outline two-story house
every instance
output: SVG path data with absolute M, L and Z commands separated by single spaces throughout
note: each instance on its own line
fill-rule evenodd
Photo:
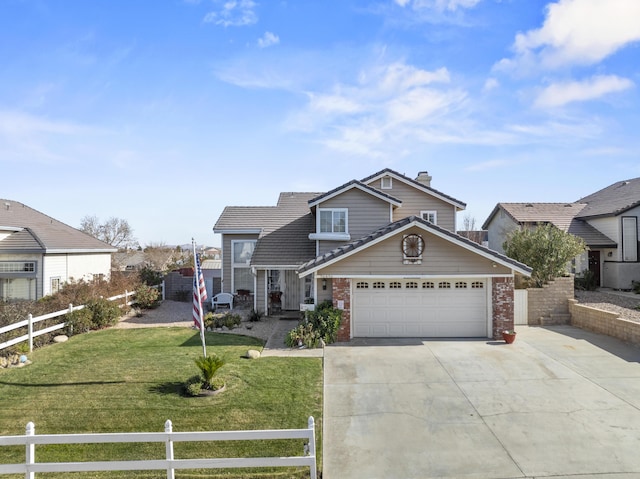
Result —
M 78 280 L 109 279 L 111 268 L 111 256 L 117 249 L 53 218 L 16 201 L 0 199 L 0 300 L 10 300 L 17 299 L 36 300 L 58 291 L 67 281 Z
M 482 228 L 488 230 L 489 247 L 503 253 L 503 245 L 511 231 L 518 228 L 532 228 L 541 224 L 550 223 L 562 230 L 583 238 L 588 250 L 574 259 L 569 267 L 573 273 L 580 275 L 587 270 L 592 271 L 598 286 L 616 289 L 632 289 L 632 281 L 640 281 L 639 241 L 640 227 L 638 220 L 640 213 L 640 178 L 617 182 L 605 188 L 571 203 L 498 203 L 484 223 Z
M 513 286 L 515 274 L 530 275 L 529 267 L 456 234 L 456 213 L 467 207 L 464 203 L 431 187 L 431 177 L 423 171 L 414 180 L 388 168 L 361 180 L 353 180 L 326 193 L 282 193 L 275 207 L 226 207 L 214 227 L 214 232 L 222 235 L 222 291 L 251 296 L 254 309 L 270 313 L 275 301 L 284 310 L 299 310 L 304 303 L 330 301 L 344 312 L 339 336 L 340 341 L 356 337 L 497 337 L 502 330 L 513 327 Z

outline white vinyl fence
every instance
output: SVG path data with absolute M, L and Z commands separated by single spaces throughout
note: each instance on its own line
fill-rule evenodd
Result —
M 175 479 L 175 470 L 270 467 L 309 467 L 311 479 L 317 479 L 316 458 L 315 429 L 314 417 L 309 417 L 307 429 L 200 432 L 172 432 L 172 423 L 168 419 L 165 424 L 165 432 L 120 433 L 39 435 L 35 435 L 35 425 L 31 422 L 27 424 L 25 436 L 0 436 L 0 446 L 25 446 L 25 464 L 0 464 L 0 474 L 25 474 L 25 479 L 35 479 L 35 473 L 56 472 L 120 471 L 165 470 L 167 479 Z M 166 443 L 165 459 L 150 460 L 118 461 L 39 463 L 35 461 L 35 445 L 62 444 L 146 443 Z M 273 440 L 275 439 L 301 439 L 305 441 L 302 456 L 280 457 L 193 459 L 174 459 L 173 442 L 248 440 Z
M 86 305 L 73 306 L 71 303 L 67 309 L 58 311 L 35 317 L 29 314 L 27 319 L 4 327 L 0 327 L 0 336 L 5 333 L 27 326 L 28 330 L 26 334 L 8 341 L 0 343 L 0 351 L 10 346 L 26 341 L 28 341 L 29 347 L 29 352 L 33 351 L 33 338 L 58 330 L 66 327 L 64 322 L 39 330 L 35 330 L 33 326 L 42 321 L 66 315 L 74 311 L 83 309 Z M 123 305 L 129 306 L 135 302 L 129 298 L 135 296 L 135 292 L 124 291 L 126 293 L 107 298 L 110 301 L 115 301 L 123 299 Z M 164 299 L 164 284 L 162 284 L 162 299 Z
M 514 325 L 528 325 L 528 290 L 524 289 L 515 289 L 514 292 Z

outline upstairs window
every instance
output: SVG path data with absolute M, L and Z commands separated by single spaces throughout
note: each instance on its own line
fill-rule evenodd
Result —
M 347 233 L 347 209 L 321 209 L 319 212 L 319 225 L 318 231 L 321 233 Z
M 421 218 L 434 224 L 437 224 L 437 211 L 433 211 L 429 210 L 430 211 L 422 211 L 420 212 Z

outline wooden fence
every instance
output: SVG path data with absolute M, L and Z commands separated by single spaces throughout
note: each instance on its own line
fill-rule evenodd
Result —
M 38 323 L 45 320 L 63 316 L 78 310 L 85 308 L 85 305 L 73 306 L 71 303 L 67 309 L 58 311 L 35 317 L 29 314 L 26 320 L 20 321 L 16 323 L 0 328 L 0 335 L 21 328 L 27 327 L 27 334 L 11 339 L 11 340 L 0 343 L 0 351 L 10 346 L 26 341 L 28 341 L 29 347 L 29 352 L 33 351 L 33 338 L 64 328 L 66 323 L 62 322 L 36 331 L 33 327 Z M 124 291 L 126 293 L 107 298 L 110 301 L 114 301 L 124 299 L 124 305 L 130 305 L 134 303 L 129 298 L 135 295 L 135 292 Z
M 25 464 L 0 464 L 0 474 L 25 474 L 25 479 L 35 479 L 35 473 L 56 472 L 120 471 L 165 470 L 167 479 L 175 479 L 175 470 L 194 469 L 248 468 L 263 467 L 310 467 L 310 479 L 317 479 L 315 429 L 314 418 L 309 416 L 307 429 L 200 432 L 172 432 L 172 424 L 170 420 L 165 421 L 165 433 L 123 433 L 36 435 L 33 422 L 27 424 L 25 436 L 0 436 L 0 446 L 25 446 Z M 69 444 L 142 443 L 166 443 L 165 459 L 125 461 L 67 462 L 45 463 L 36 463 L 35 452 L 35 445 Z M 275 439 L 301 439 L 305 441 L 302 456 L 280 457 L 186 459 L 174 459 L 173 442 L 213 441 L 270 440 Z

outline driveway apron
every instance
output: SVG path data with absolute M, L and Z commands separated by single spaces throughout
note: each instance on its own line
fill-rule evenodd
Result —
M 323 479 L 376 478 L 531 478 L 536 477 L 573 478 L 640 478 L 640 349 L 613 339 L 566 326 L 547 328 L 519 327 L 516 343 L 508 345 L 501 341 L 479 340 L 358 340 L 325 348 L 325 371 L 323 465 Z

